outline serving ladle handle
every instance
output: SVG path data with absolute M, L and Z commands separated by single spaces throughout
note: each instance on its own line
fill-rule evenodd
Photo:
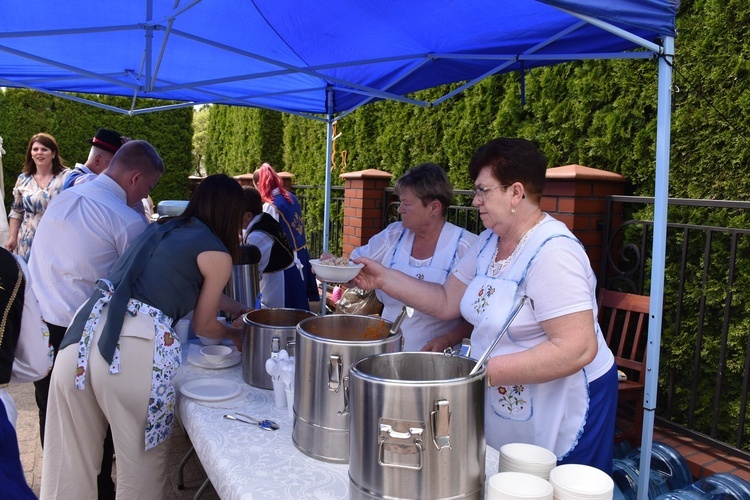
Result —
M 474 367 L 469 374 L 469 376 L 476 374 L 487 359 L 500 340 L 505 334 L 516 317 L 519 313 L 527 299 L 531 299 L 525 295 L 521 298 L 519 303 L 512 312 L 502 329 L 488 348 L 487 348 L 479 359 Z M 532 309 L 533 307 L 533 301 L 532 303 Z

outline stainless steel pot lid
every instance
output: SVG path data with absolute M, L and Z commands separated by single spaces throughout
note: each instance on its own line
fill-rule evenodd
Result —
M 159 202 L 157 206 L 157 214 L 160 216 L 177 216 L 181 215 L 187 206 L 189 201 L 181 200 L 164 200 Z

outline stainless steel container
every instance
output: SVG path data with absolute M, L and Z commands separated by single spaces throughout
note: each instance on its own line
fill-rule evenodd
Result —
M 165 216 L 172 217 L 181 215 L 183 213 L 189 202 L 185 200 L 163 200 L 157 204 L 156 211 L 159 216 Z
M 260 260 L 260 251 L 255 245 L 243 245 L 240 260 L 238 264 L 233 265 L 232 272 L 230 279 L 225 288 L 225 294 L 243 304 L 249 307 L 257 307 L 256 301 L 259 291 L 259 280 L 258 263 Z
M 392 323 L 383 319 L 365 316 L 338 314 L 305 319 L 297 325 L 297 334 L 295 366 L 294 423 L 292 438 L 296 447 L 309 456 L 324 461 L 338 463 L 347 463 L 349 459 L 348 374 L 350 365 L 359 359 L 375 354 L 400 351 L 402 347 L 402 334 L 400 328 L 391 333 Z
M 349 499 L 414 499 L 418 498 L 441 499 L 484 499 L 486 442 L 484 434 L 485 366 L 473 375 L 469 375 L 477 361 L 468 358 L 429 352 L 384 353 L 365 358 L 353 364 L 350 370 L 350 428 Z
M 316 316 L 311 311 L 298 309 L 259 309 L 246 313 L 243 317 L 244 328 L 243 335 L 242 368 L 243 380 L 247 383 L 260 388 L 273 389 L 272 377 L 267 373 L 265 368 L 266 360 L 270 358 L 274 344 L 274 338 L 278 338 L 277 348 L 285 350 L 290 343 L 294 343 L 297 325 L 300 321 Z

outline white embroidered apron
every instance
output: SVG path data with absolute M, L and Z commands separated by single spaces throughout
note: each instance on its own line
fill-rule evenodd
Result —
M 181 363 L 181 347 L 179 339 L 171 327 L 173 320 L 154 307 L 131 298 L 127 306 L 127 314 L 134 316 L 138 314 L 145 314 L 153 318 L 154 330 L 154 349 L 152 379 L 145 433 L 145 449 L 149 450 L 164 441 L 172 435 L 176 405 L 176 392 L 172 382 Z M 84 390 L 92 339 L 104 307 L 110 300 L 114 291 L 112 283 L 102 278 L 98 283 L 102 296 L 95 304 L 84 327 L 78 349 L 77 369 L 75 380 L 76 388 Z M 120 373 L 120 351 L 118 342 L 109 370 L 110 374 Z
M 545 383 L 488 387 L 486 391 L 485 410 L 485 435 L 487 444 L 496 449 L 507 443 L 519 442 L 539 445 L 554 452 L 559 460 L 566 456 L 576 445 L 582 432 L 588 411 L 588 385 L 584 371 L 580 370 L 573 375 Z M 461 303 L 462 316 L 475 326 L 471 336 L 472 355 L 478 358 L 492 343 L 525 292 L 523 282 L 531 263 L 541 247 L 552 238 L 559 237 L 575 238 L 561 222 L 548 217 L 534 230 L 516 258 L 505 271 L 496 276 L 491 275 L 490 268 L 495 252 L 497 236 L 493 235 L 483 242 L 476 242 L 484 245 L 478 256 L 475 276 L 468 286 Z M 491 356 L 520 352 L 532 348 L 548 339 L 543 335 L 532 338 L 519 337 L 511 327 L 492 352 Z M 532 308 L 534 297 L 530 297 L 531 301 L 527 300 L 524 309 Z
M 398 240 L 389 258 L 384 259 L 385 266 L 398 270 L 410 276 L 418 279 L 441 284 L 445 281 L 458 259 L 459 244 L 463 233 L 461 229 L 446 223 L 441 231 L 436 247 L 435 253 L 432 258 L 421 262 L 422 265 L 415 265 L 412 261 L 411 254 L 414 241 L 414 232 L 404 230 Z M 404 342 L 403 351 L 419 351 L 430 340 L 448 332 L 460 324 L 462 319 L 446 321 L 416 312 L 412 317 L 406 315 L 401 327 L 403 334 Z M 381 317 L 393 322 L 401 311 L 404 304 L 377 290 L 375 295 L 385 305 Z

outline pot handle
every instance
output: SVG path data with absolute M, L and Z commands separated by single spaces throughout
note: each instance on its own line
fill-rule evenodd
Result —
M 384 467 L 388 467 L 401 468 L 413 470 L 421 470 L 423 465 L 423 456 L 422 437 L 424 432 L 424 428 L 410 427 L 404 432 L 396 431 L 391 425 L 381 422 L 379 425 L 380 434 L 379 441 L 378 464 Z M 396 454 L 401 456 L 408 455 L 417 455 L 417 460 L 416 465 L 412 465 L 404 463 L 394 463 L 386 462 L 385 457 L 386 448 Z
M 341 358 L 341 356 L 337 354 L 331 354 L 329 358 L 328 371 L 328 378 L 329 380 L 328 385 L 329 391 L 338 392 L 341 385 L 343 369 Z
M 447 448 L 451 449 L 449 430 L 450 424 L 450 403 L 446 400 L 439 400 L 434 402 L 434 409 L 431 413 L 433 441 L 438 450 L 441 450 Z
M 338 417 L 343 417 L 349 415 L 349 376 L 345 376 L 343 379 L 344 401 L 344 406 L 343 410 L 337 412 Z

